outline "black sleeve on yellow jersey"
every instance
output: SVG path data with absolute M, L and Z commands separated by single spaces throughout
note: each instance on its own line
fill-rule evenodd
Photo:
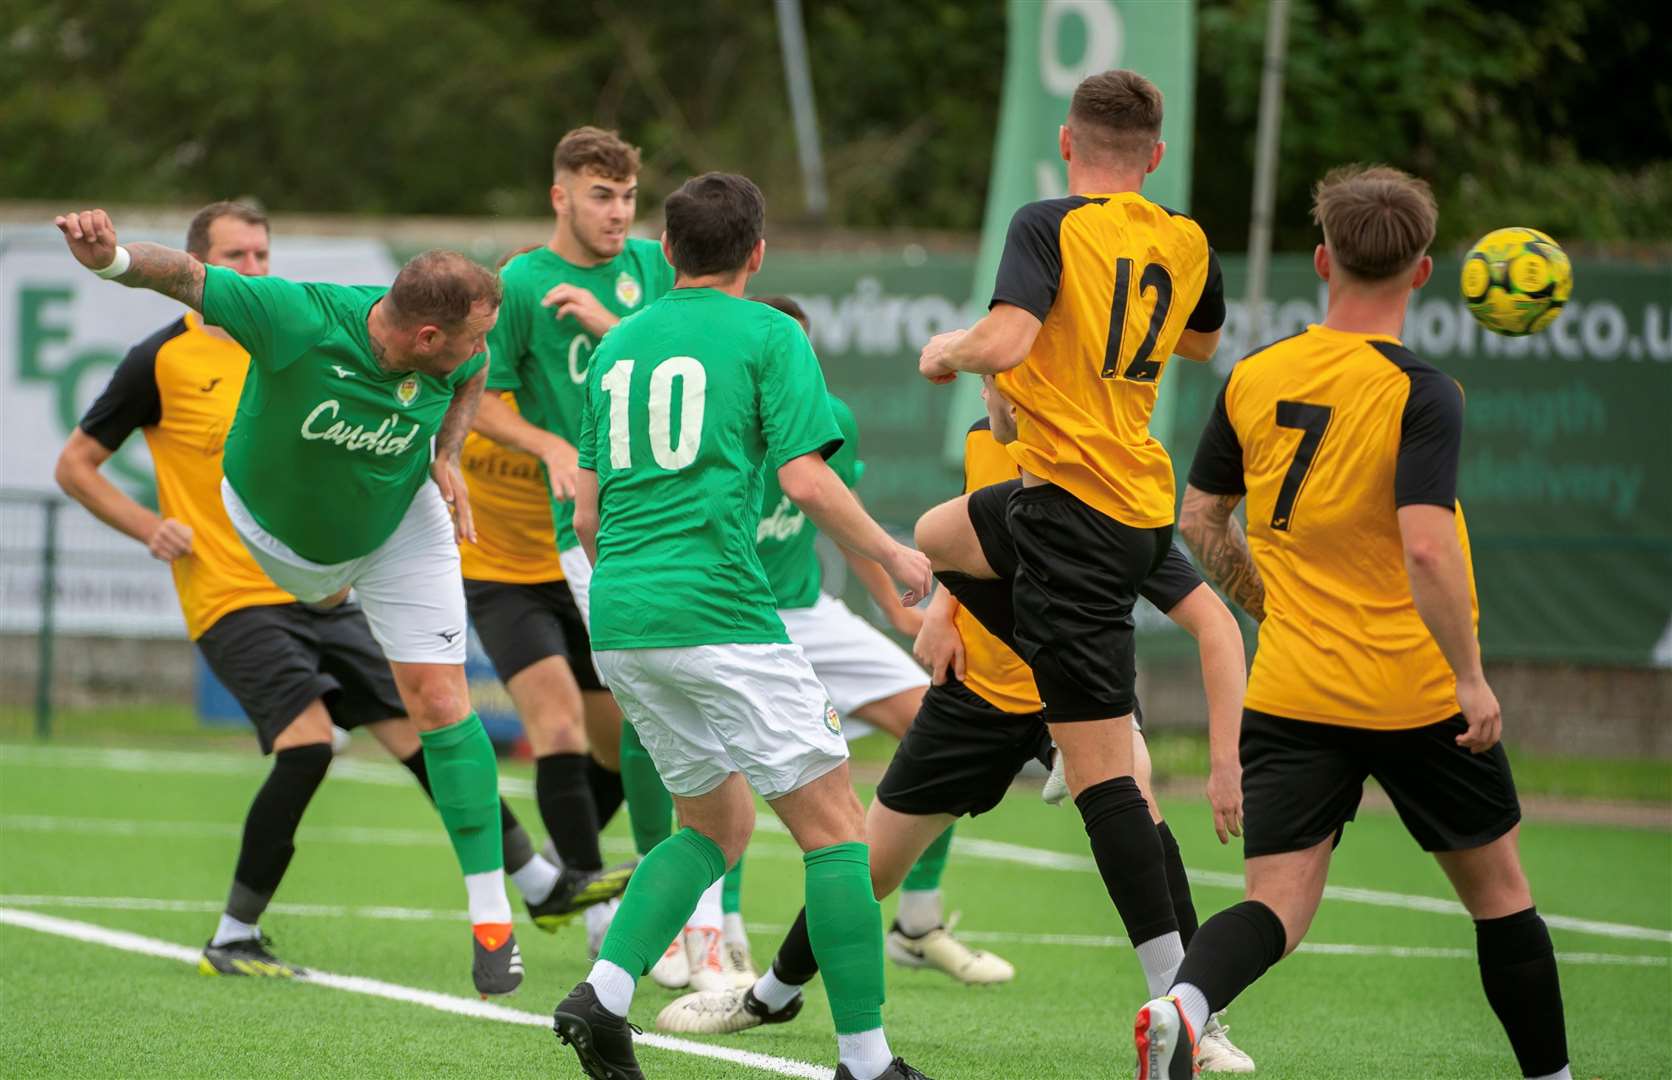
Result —
M 1076 196 L 1067 198 L 1044 200 L 1024 205 L 1014 215 L 1008 229 L 989 308 L 999 303 L 1007 303 L 1028 311 L 1042 322 L 1046 319 L 1057 294 L 1062 275 L 1060 232 L 1062 220 L 1070 211 L 1093 200 Z
M 1450 508 L 1455 505 L 1463 422 L 1463 395 L 1457 383 L 1444 373 L 1424 363 L 1401 346 L 1385 342 L 1374 342 L 1372 346 L 1402 369 L 1410 379 L 1410 388 L 1402 415 L 1400 441 L 1396 464 L 1394 486 L 1396 508 L 1411 505 L 1434 505 Z
M 1202 333 L 1211 333 L 1222 328 L 1226 317 L 1226 310 L 1221 265 L 1214 250 L 1209 246 L 1206 278 L 1201 295 L 1185 326 L 1190 330 Z
M 163 344 L 187 331 L 183 317 L 133 347 L 116 368 L 108 384 L 81 419 L 79 427 L 109 451 L 115 452 L 136 428 L 156 425 L 162 418 L 162 402 L 155 375 L 157 355 Z
M 1243 471 L 1243 456 L 1240 441 L 1228 418 L 1225 397 L 1230 381 L 1228 377 L 1218 395 L 1206 426 L 1200 438 L 1188 478 L 1189 485 L 1210 494 L 1220 495 L 1247 494 Z
M 1140 594 L 1164 614 L 1169 612 L 1201 585 L 1204 581 L 1188 557 L 1177 544 L 1173 542 L 1162 563 L 1140 587 Z

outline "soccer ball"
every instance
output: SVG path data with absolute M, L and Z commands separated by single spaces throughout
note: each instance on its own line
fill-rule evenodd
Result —
M 1519 336 L 1540 332 L 1558 317 L 1572 292 L 1572 269 L 1567 255 L 1549 235 L 1531 228 L 1512 227 L 1492 231 L 1475 243 L 1464 260 L 1461 276 L 1461 294 L 1470 311 L 1480 323 L 1497 334 Z

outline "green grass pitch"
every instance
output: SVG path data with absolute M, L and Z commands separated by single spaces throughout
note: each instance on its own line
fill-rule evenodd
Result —
M 155 740 L 130 739 L 116 746 L 6 744 L 0 747 L 0 1060 L 12 1077 L 579 1077 L 579 1069 L 541 1021 L 588 965 L 578 922 L 552 937 L 518 923 L 529 977 L 508 1005 L 523 1023 L 450 1014 L 424 1004 L 311 985 L 200 977 L 191 965 L 16 925 L 18 918 L 46 916 L 197 949 L 211 930 L 230 875 L 243 814 L 265 768 L 251 748 L 214 739 L 165 749 Z M 1089 859 L 1077 814 L 1041 805 L 1034 789 L 1020 786 L 996 812 L 963 824 L 945 884 L 947 910 L 962 912 L 959 932 L 1016 963 L 1017 980 L 1000 988 L 966 989 L 935 973 L 890 968 L 886 1019 L 892 1046 L 938 1080 L 1131 1076 L 1130 1020 L 1145 996 L 1141 974 Z M 1513 1057 L 1479 987 L 1469 919 L 1412 898 L 1450 898 L 1444 878 L 1389 812 L 1366 810 L 1348 831 L 1330 880 L 1348 893 L 1325 900 L 1305 950 L 1281 964 L 1228 1011 L 1235 1038 L 1268 1078 L 1515 1077 Z M 312 804 L 279 903 L 262 923 L 286 958 L 327 971 L 472 1001 L 462 889 L 441 827 L 415 786 L 360 738 Z M 1672 832 L 1533 822 L 1522 830 L 1527 869 L 1559 950 L 1576 1078 L 1672 1076 Z M 699 1041 L 790 1060 L 776 1072 L 647 1045 L 640 1058 L 651 1078 L 832 1074 L 835 1049 L 821 989 L 795 1024 Z M 743 893 L 758 965 L 766 963 L 801 897 L 799 855 L 764 810 Z M 1200 800 L 1169 799 L 1164 806 L 1198 880 L 1194 900 L 1203 917 L 1237 899 L 1238 849 L 1218 846 Z M 517 812 L 537 828 L 526 768 L 503 768 Z M 631 1017 L 647 1030 L 669 994 L 644 979 Z M 613 854 L 627 852 L 625 821 L 614 823 L 606 841 Z

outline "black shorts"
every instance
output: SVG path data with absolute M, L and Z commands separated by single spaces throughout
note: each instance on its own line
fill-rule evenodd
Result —
M 1105 719 L 1131 714 L 1135 701 L 1134 606 L 1147 579 L 1163 564 L 1171 548 L 1172 527 L 1134 528 L 1115 521 L 1053 484 L 1015 489 L 1008 500 L 1008 525 L 1016 556 L 1013 590 L 1018 650 L 1032 669 L 1050 723 Z
M 1030 759 L 1050 766 L 1051 742 L 1042 714 L 1018 715 L 999 710 L 959 682 L 953 680 L 928 688 L 917 715 L 897 749 L 875 793 L 886 808 L 907 815 L 977 815 L 992 809 L 1002 800 L 1014 778 Z
M 219 618 L 196 642 L 211 671 L 236 699 L 254 725 L 263 753 L 271 753 L 274 739 L 315 699 L 322 699 L 334 724 L 346 729 L 407 715 L 388 662 L 372 635 L 364 614 L 357 604 L 346 603 L 328 610 L 295 603 L 241 608 Z
M 566 657 L 577 682 L 583 691 L 606 689 L 593 664 L 589 636 L 567 582 L 562 580 L 530 584 L 515 584 L 467 579 L 463 580 L 470 620 L 502 684 L 533 664 L 552 656 Z
M 1240 742 L 1243 771 L 1245 858 L 1305 850 L 1333 836 L 1338 844 L 1345 825 L 1355 817 L 1366 778 L 1374 776 L 1389 797 L 1409 832 L 1425 851 L 1440 852 L 1474 849 L 1501 837 L 1520 821 L 1520 810 L 1509 762 L 1501 744 L 1477 756 L 1453 741 L 1468 727 L 1461 715 L 1423 727 L 1390 732 L 1296 720 L 1245 709 Z

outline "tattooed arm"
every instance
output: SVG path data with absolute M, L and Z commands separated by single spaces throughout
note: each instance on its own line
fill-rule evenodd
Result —
M 485 364 L 475 375 L 461 383 L 454 389 L 454 396 L 444 417 L 437 435 L 437 455 L 458 459 L 465 438 L 470 430 L 487 381 L 488 369 Z
M 1258 622 L 1265 618 L 1265 589 L 1259 572 L 1253 561 L 1244 530 L 1234 515 L 1235 508 L 1242 500 L 1242 495 L 1213 495 L 1187 485 L 1179 517 L 1178 528 L 1206 577 Z
M 465 437 L 469 431 L 487 379 L 487 368 L 485 364 L 475 375 L 456 386 L 453 397 L 437 434 L 435 458 L 431 466 L 431 474 L 446 503 L 452 508 L 455 526 L 455 537 L 458 542 L 475 542 L 477 538 L 468 491 L 460 464 L 460 454 Z
M 201 262 L 185 252 L 157 244 L 140 242 L 125 246 L 132 261 L 130 267 L 115 279 L 124 286 L 149 289 L 179 301 L 197 311 L 202 312 L 205 269 Z M 55 220 L 75 258 L 89 269 L 97 271 L 109 267 L 116 257 L 117 239 L 114 227 L 104 210 L 90 210 L 59 216 Z

